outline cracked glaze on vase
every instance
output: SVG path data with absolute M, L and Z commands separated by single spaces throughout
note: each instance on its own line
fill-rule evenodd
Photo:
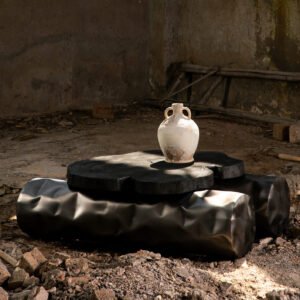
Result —
M 183 106 L 183 103 L 173 103 L 171 107 L 167 107 L 164 113 L 165 119 L 160 125 L 158 129 L 158 139 L 160 147 L 164 155 L 167 162 L 174 163 L 189 163 L 194 161 L 193 157 L 196 151 L 198 145 L 199 139 L 199 129 L 197 125 L 191 118 L 191 112 L 189 108 Z M 187 111 L 188 117 L 182 112 Z M 170 116 L 168 115 L 170 111 L 174 112 Z

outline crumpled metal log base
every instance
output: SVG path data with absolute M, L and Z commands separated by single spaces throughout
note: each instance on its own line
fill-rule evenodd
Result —
M 252 175 L 248 174 L 238 179 L 230 180 L 223 180 L 213 186 L 213 189 L 231 191 L 243 193 L 249 195 L 253 200 L 256 217 L 256 234 L 258 238 L 269 236 L 278 236 L 282 234 L 287 227 L 289 219 L 290 203 L 290 198 L 289 189 L 285 178 L 278 176 Z
M 240 257 L 248 252 L 254 239 L 255 229 L 254 211 L 249 196 L 241 193 L 209 190 L 185 194 L 171 201 L 154 201 L 143 203 L 142 197 L 140 203 L 132 202 L 122 194 L 116 195 L 112 198 L 106 197 L 100 197 L 93 199 L 79 192 L 71 191 L 65 181 L 50 179 L 34 179 L 26 184 L 19 197 L 17 204 L 17 220 L 22 230 L 30 235 L 41 238 L 68 239 L 79 239 L 83 241 L 94 242 L 106 248 L 110 243 L 118 246 L 120 250 L 129 246 L 190 254 L 201 254 L 218 255 L 222 257 Z

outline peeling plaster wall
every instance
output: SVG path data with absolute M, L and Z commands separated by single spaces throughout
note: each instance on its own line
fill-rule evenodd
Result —
M 146 0 L 91 0 L 87 1 L 67 0 L 21 0 L 1 0 L 0 6 L 0 116 L 5 116 L 35 113 L 42 113 L 73 108 L 90 108 L 94 103 L 111 102 L 118 104 L 122 104 L 134 99 L 142 98 L 147 88 L 148 36 L 148 5 Z

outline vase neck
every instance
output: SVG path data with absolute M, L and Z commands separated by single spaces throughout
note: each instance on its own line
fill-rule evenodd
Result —
M 178 114 L 182 114 L 183 107 L 183 103 L 173 103 L 172 106 L 173 112 L 175 115 Z

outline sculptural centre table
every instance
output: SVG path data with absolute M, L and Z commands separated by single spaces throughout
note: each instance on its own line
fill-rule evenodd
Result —
M 74 162 L 68 166 L 67 181 L 45 178 L 33 179 L 24 186 L 17 203 L 17 221 L 22 230 L 33 236 L 41 238 L 64 239 L 74 239 L 99 245 L 114 245 L 119 248 L 130 247 L 155 249 L 159 250 L 201 254 L 216 254 L 222 257 L 240 257 L 249 251 L 257 233 L 261 236 L 278 235 L 286 228 L 289 214 L 289 192 L 286 182 L 283 178 L 274 176 L 260 176 L 244 174 L 244 161 L 232 158 L 220 152 L 196 152 L 194 163 L 182 165 L 166 163 L 160 151 L 145 151 L 117 155 L 105 156 Z

